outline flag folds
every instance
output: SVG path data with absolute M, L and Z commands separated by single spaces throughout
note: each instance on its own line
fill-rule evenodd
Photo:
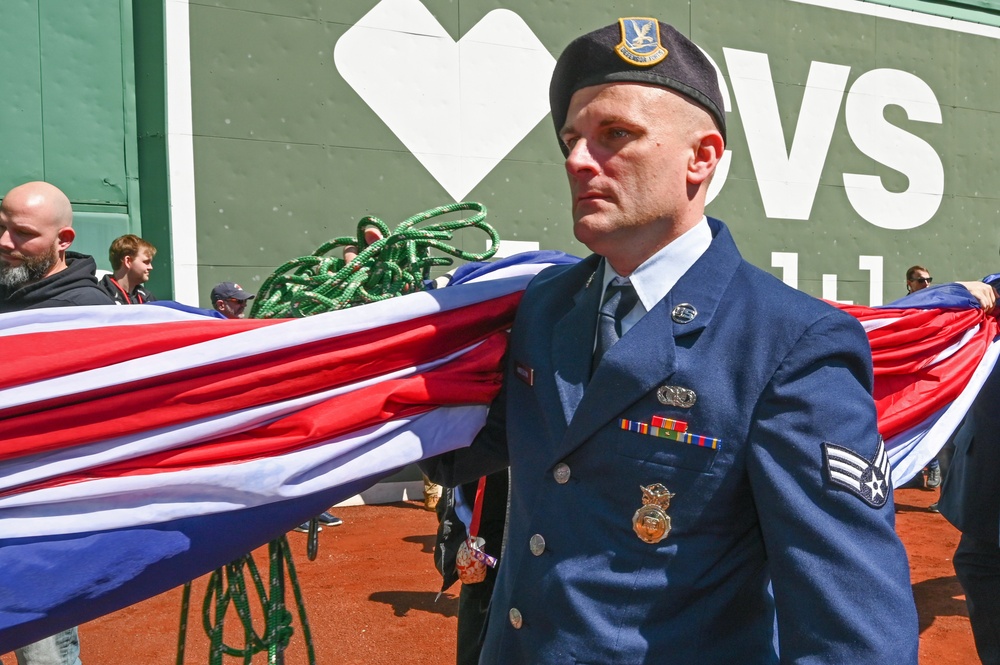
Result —
M 488 405 L 499 389 L 507 333 L 523 289 L 540 265 L 494 270 L 487 280 L 302 319 L 221 321 L 162 307 L 86 307 L 33 310 L 0 317 L 6 367 L 0 378 L 0 647 L 2 652 L 170 588 L 227 562 L 367 487 L 399 468 L 430 455 L 467 444 L 483 424 Z
M 859 319 L 866 331 L 871 345 L 875 380 L 874 394 L 878 415 L 879 430 L 885 440 L 891 463 L 893 485 L 900 486 L 922 470 L 936 455 L 961 423 L 971 403 L 995 365 L 1000 348 L 996 340 L 999 331 L 996 317 L 985 315 L 966 288 L 953 284 L 947 284 L 918 292 L 884 307 L 874 308 L 849 305 L 836 305 Z
M 0 387 L 0 653 L 164 591 L 230 561 L 414 461 L 468 444 L 483 424 L 488 405 L 499 389 L 507 333 L 525 285 L 544 265 L 572 260 L 547 254 L 534 263 L 511 262 L 461 269 L 455 286 L 303 319 L 222 321 L 164 307 L 86 307 L 33 310 L 0 316 L 4 363 Z M 871 340 L 879 421 L 897 484 L 916 473 L 932 458 L 960 421 L 996 359 L 997 321 L 983 315 L 965 289 L 941 287 L 934 299 L 883 308 L 840 306 L 862 322 Z

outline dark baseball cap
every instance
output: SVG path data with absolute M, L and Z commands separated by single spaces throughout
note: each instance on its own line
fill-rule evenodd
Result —
M 620 18 L 618 22 L 578 37 L 569 44 L 560 56 L 555 66 L 550 86 L 550 106 L 557 137 L 563 128 L 572 95 L 582 88 L 608 83 L 629 82 L 661 86 L 673 90 L 701 106 L 713 117 L 725 141 L 726 135 L 725 108 L 715 68 L 699 47 L 672 26 L 652 18 Z M 568 151 L 559 141 L 565 155 Z
M 232 282 L 222 282 L 214 287 L 211 292 L 211 302 L 215 302 L 219 300 L 233 299 L 238 300 L 246 300 L 253 299 L 255 296 L 243 290 L 239 284 Z

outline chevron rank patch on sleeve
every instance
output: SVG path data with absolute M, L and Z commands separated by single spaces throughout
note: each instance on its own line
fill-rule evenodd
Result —
M 881 508 L 886 502 L 891 489 L 890 464 L 882 437 L 871 461 L 847 448 L 830 443 L 823 442 L 826 474 L 829 480 L 855 494 L 872 507 Z

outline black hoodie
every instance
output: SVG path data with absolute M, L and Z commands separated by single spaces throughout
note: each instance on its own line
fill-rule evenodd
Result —
M 105 274 L 99 282 L 101 287 L 112 299 L 116 305 L 122 305 L 141 304 L 157 300 L 143 285 L 138 285 L 132 289 L 131 293 L 126 293 L 112 274 Z
M 75 252 L 66 251 L 67 268 L 41 280 L 22 286 L 11 292 L 4 286 L 0 286 L 0 313 L 11 312 L 38 308 L 89 305 L 114 305 L 113 301 L 100 287 L 95 276 L 96 264 L 93 257 Z

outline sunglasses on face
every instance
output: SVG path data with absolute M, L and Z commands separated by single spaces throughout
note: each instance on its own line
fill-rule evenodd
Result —
M 927 284 L 931 284 L 933 280 L 933 277 L 928 277 L 924 278 L 923 277 L 919 278 L 915 278 L 911 281 L 927 285 Z
M 241 306 L 246 306 L 247 302 L 246 300 L 242 300 L 230 298 L 226 300 L 234 305 Z

